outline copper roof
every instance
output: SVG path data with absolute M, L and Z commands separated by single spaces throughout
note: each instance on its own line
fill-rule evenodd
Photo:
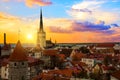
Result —
M 22 47 L 20 41 L 18 41 L 16 46 L 13 52 L 10 56 L 9 60 L 12 61 L 27 61 L 27 57 L 25 49 Z

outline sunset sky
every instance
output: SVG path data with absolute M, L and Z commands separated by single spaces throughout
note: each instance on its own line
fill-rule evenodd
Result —
M 58 43 L 69 43 L 98 42 L 120 42 L 120 0 L 0 0 L 0 43 L 3 43 L 3 34 L 6 33 L 7 35 L 7 43 L 15 43 L 19 40 L 24 43 L 35 43 L 36 41 L 37 33 L 39 26 L 39 21 L 40 9 L 42 6 L 43 14 L 44 29 L 46 32 L 46 37 L 48 41 L 51 38 L 54 43 L 55 39 Z

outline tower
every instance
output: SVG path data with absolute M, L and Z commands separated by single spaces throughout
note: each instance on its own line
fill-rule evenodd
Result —
M 14 50 L 13 53 L 11 53 L 9 60 L 9 72 L 8 70 L 9 74 L 9 78 L 7 79 L 12 80 L 27 80 L 28 68 L 28 64 L 27 55 L 25 54 L 27 54 L 23 47 L 21 45 L 20 41 L 18 41 Z
M 46 34 L 43 28 L 43 23 L 42 14 L 42 10 L 41 8 L 40 17 L 40 24 L 39 29 L 37 35 L 37 45 L 40 45 L 41 49 L 42 48 L 46 47 Z
M 6 45 L 6 33 L 4 33 L 4 45 Z

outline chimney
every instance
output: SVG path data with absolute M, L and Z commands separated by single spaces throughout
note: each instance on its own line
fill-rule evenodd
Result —
M 0 57 L 2 52 L 1 49 L 2 51 L 1 46 L 0 44 L 0 46 Z
M 6 43 L 6 33 L 4 33 L 4 46 Z

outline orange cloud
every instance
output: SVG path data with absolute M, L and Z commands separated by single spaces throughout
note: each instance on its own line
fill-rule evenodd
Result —
M 25 1 L 27 6 L 32 7 L 34 5 L 45 6 L 53 4 L 52 3 L 52 2 L 45 0 L 47 1 L 43 0 L 27 0 Z
M 80 23 L 81 25 L 85 23 L 81 23 L 83 22 L 79 23 L 79 21 L 77 24 L 75 21 L 63 18 L 58 18 L 60 19 L 55 18 L 57 19 L 44 19 L 44 24 L 46 28 L 47 32 L 49 32 L 49 36 L 52 36 L 50 37 L 54 36 L 53 39 L 57 39 L 58 42 L 69 42 L 67 43 L 74 42 L 105 42 L 120 41 L 119 34 L 120 34 L 119 29 L 120 31 L 119 27 L 114 27 L 116 26 L 112 27 L 111 25 L 106 25 L 105 26 L 104 21 L 100 21 L 99 23 L 93 23 L 87 22 L 86 24 L 88 25 L 84 26 L 80 26 Z M 72 24 L 76 24 L 76 26 L 74 25 Z M 117 40 L 114 40 L 115 39 Z
M 46 31 L 46 35 L 47 39 L 50 39 L 51 36 L 53 43 L 55 40 L 59 43 L 74 43 L 91 42 L 105 42 L 120 41 L 119 35 L 120 33 L 120 28 L 118 27 L 113 27 L 109 29 L 115 32 L 111 34 L 107 34 L 102 32 L 97 32 L 90 30 L 92 31 L 86 30 L 88 31 L 77 30 L 79 31 L 75 30 L 75 31 L 72 29 L 76 28 L 72 25 L 74 22 L 75 21 L 64 18 L 43 18 L 44 26 L 44 30 Z M 7 42 L 9 43 L 13 43 L 17 42 L 18 39 L 20 39 L 22 43 L 36 43 L 37 31 L 39 27 L 39 18 L 37 19 L 25 18 L 18 17 L 7 14 L 1 12 L 0 15 L 0 43 L 4 42 L 3 41 L 3 33 L 6 33 L 7 35 Z M 33 40 L 28 40 L 27 37 L 28 34 L 32 34 L 33 36 Z M 19 30 L 20 30 L 20 34 L 18 35 Z M 62 30 L 59 32 L 55 32 L 58 31 L 58 30 Z M 52 30 L 56 30 L 56 31 L 54 31 Z M 78 27 L 80 27 L 79 25 Z M 83 26 L 82 28 L 84 28 Z M 77 28 L 77 25 L 76 26 Z M 18 38 L 19 37 L 21 38 Z
M 51 5 L 53 3 L 49 0 L 1 0 L 5 2 L 14 1 L 21 2 L 25 2 L 25 4 L 29 7 L 33 7 L 34 5 L 45 6 Z
M 18 41 L 18 36 L 20 36 L 20 40 L 23 42 L 29 42 L 26 38 L 27 34 L 30 34 L 28 33 L 35 35 L 37 31 L 36 26 L 37 26 L 33 20 L 31 23 L 31 20 L 30 22 L 28 18 L 26 22 L 24 19 L 14 16 L 3 13 L 0 13 L 0 35 L 1 39 L 0 37 L 0 43 L 3 42 L 3 33 L 6 33 L 8 38 L 7 37 L 8 41 L 9 42 L 13 42 L 11 43 L 16 42 L 17 39 Z M 34 36 L 34 40 L 31 42 L 35 42 L 36 38 Z M 19 32 L 20 35 L 18 35 Z M 20 33 L 19 31 L 20 29 Z

